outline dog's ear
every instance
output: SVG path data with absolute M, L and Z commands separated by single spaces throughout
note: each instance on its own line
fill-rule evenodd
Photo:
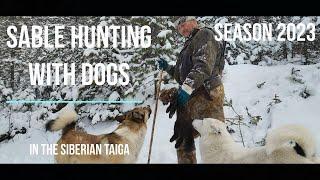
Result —
M 221 128 L 215 125 L 217 124 L 211 124 L 210 127 L 211 132 L 215 134 L 221 134 L 222 129 L 219 129 Z
M 133 111 L 129 114 L 131 114 L 131 117 L 133 121 L 140 123 L 140 122 L 144 122 L 144 114 L 138 111 Z
M 146 107 L 148 111 L 148 120 L 150 118 L 152 111 L 150 105 L 149 105 Z
M 301 147 L 303 146 L 301 146 L 296 142 L 294 142 L 294 147 L 293 147 L 297 154 L 302 155 L 300 156 L 306 157 L 306 155 L 305 150 Z
M 225 124 L 220 121 L 216 119 L 206 119 L 208 120 L 207 122 L 210 128 L 210 132 L 216 134 L 221 134 L 224 128 L 226 130 Z
M 116 120 L 120 123 L 121 123 L 125 120 L 126 116 L 127 115 L 118 115 L 115 117 L 115 121 Z

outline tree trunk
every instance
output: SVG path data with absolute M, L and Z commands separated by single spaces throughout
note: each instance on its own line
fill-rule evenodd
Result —
M 14 67 L 14 62 L 12 62 L 12 66 L 10 74 L 11 78 L 11 87 L 14 92 L 14 71 L 15 65 Z

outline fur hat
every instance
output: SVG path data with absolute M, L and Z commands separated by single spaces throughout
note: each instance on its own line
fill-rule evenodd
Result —
M 179 25 L 185 22 L 193 20 L 196 20 L 195 16 L 182 16 L 178 18 L 174 23 L 175 28 L 177 29 Z

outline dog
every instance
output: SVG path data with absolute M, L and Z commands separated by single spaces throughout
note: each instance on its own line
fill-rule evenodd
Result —
M 286 164 L 295 163 L 320 163 L 319 159 L 316 155 L 315 140 L 309 131 L 305 128 L 299 125 L 286 125 L 270 131 L 267 135 L 266 140 L 266 145 L 261 147 L 245 148 L 240 143 L 236 143 L 227 130 L 225 123 L 219 120 L 210 118 L 206 118 L 202 120 L 194 120 L 192 124 L 196 130 L 200 133 L 200 139 L 199 143 L 202 161 L 204 163 L 235 163 L 242 164 L 249 163 L 247 164 L 270 163 Z
M 116 130 L 112 133 L 99 135 L 92 135 L 87 133 L 82 130 L 76 130 L 75 126 L 77 118 L 77 114 L 75 110 L 63 109 L 59 117 L 55 120 L 49 121 L 46 125 L 46 129 L 49 131 L 57 131 L 62 129 L 62 136 L 57 143 L 58 145 L 58 152 L 55 156 L 56 163 L 134 163 L 136 162 L 140 151 L 143 144 L 147 129 L 147 121 L 150 117 L 151 111 L 150 105 L 146 107 L 138 107 L 121 115 L 116 116 L 116 120 L 120 123 Z M 75 144 L 96 146 L 109 147 L 112 145 L 127 145 L 129 149 L 129 154 L 124 155 L 122 154 L 108 154 L 102 150 L 103 153 L 97 154 L 92 153 L 90 154 L 66 154 L 66 149 L 67 145 L 75 145 Z M 85 150 L 81 149 L 81 151 L 86 152 Z

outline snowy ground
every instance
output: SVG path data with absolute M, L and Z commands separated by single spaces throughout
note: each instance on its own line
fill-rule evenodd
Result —
M 229 103 L 232 98 L 232 106 L 234 107 L 235 113 L 230 106 L 225 106 L 225 115 L 228 119 L 228 122 L 236 118 L 236 113 L 243 117 L 241 129 L 243 137 L 241 139 L 239 126 L 229 125 L 236 132 L 232 134 L 237 141 L 242 142 L 248 147 L 259 146 L 269 129 L 275 128 L 284 124 L 294 123 L 302 124 L 309 129 L 315 136 L 317 141 L 318 155 L 320 155 L 320 113 L 318 105 L 320 104 L 320 64 L 306 66 L 292 65 L 266 66 L 240 65 L 234 66 L 227 66 L 225 71 L 224 80 L 226 99 Z M 26 135 L 17 135 L 12 141 L 0 143 L 0 163 L 53 163 L 53 156 L 47 156 L 43 155 L 33 156 L 29 155 L 29 144 L 32 143 L 40 144 L 55 143 L 60 136 L 60 132 L 53 133 L 44 131 L 42 122 L 34 123 L 32 129 Z M 176 152 L 174 148 L 174 143 L 170 143 L 169 140 L 173 132 L 174 119 L 169 119 L 165 111 L 166 108 L 160 103 L 156 127 L 152 154 L 151 163 L 177 163 Z M 116 128 L 117 123 L 113 122 L 99 122 L 94 125 L 86 125 L 85 127 L 89 133 L 97 134 L 110 132 Z M 138 163 L 146 163 L 150 138 L 152 121 L 150 119 L 148 123 L 148 130 L 142 150 L 139 157 Z M 0 132 L 2 133 L 7 127 L 7 119 L 4 110 L 0 111 Z M 26 115 L 20 113 L 12 115 L 12 120 L 20 123 L 26 126 Z M 255 126 L 251 118 L 247 115 L 246 106 L 251 116 L 260 116 L 261 118 Z M 256 85 L 266 82 L 259 89 Z M 198 161 L 201 162 L 201 158 L 197 151 Z M 292 75 L 292 68 L 298 71 Z M 311 95 L 304 99 L 302 96 L 306 97 L 307 93 Z M 278 100 L 273 100 L 276 94 Z

